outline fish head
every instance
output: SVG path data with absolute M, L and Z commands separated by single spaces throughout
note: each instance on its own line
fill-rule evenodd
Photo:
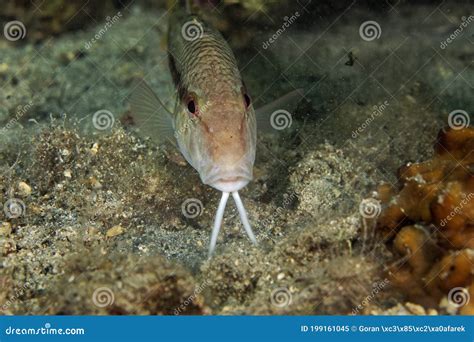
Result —
M 176 121 L 176 137 L 181 151 L 187 160 L 198 172 L 203 183 L 225 192 L 237 191 L 246 186 L 253 177 L 253 166 L 255 158 L 256 142 L 256 121 L 255 114 L 250 97 L 243 86 L 231 88 L 223 86 L 212 93 L 201 93 L 197 90 L 185 92 L 182 98 Z

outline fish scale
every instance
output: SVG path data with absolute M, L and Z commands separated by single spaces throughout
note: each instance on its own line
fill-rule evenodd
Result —
M 221 34 L 193 15 L 189 15 L 177 14 L 175 19 L 171 18 L 168 40 L 169 45 L 168 47 L 170 62 L 174 67 L 177 74 L 174 78 L 175 84 L 179 89 L 192 90 L 192 88 L 198 88 L 203 90 L 206 95 L 215 94 L 217 88 L 222 95 L 228 93 L 235 92 L 234 85 L 240 82 L 240 75 L 237 66 L 236 59 Z M 182 27 L 188 23 L 195 23 L 195 28 L 202 28 L 201 37 L 191 41 L 186 40 L 182 32 Z M 215 86 L 219 83 L 219 89 Z

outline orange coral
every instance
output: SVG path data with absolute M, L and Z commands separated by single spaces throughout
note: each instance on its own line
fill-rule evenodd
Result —
M 378 231 L 382 233 L 396 254 L 401 257 L 400 262 L 389 269 L 393 282 L 406 292 L 410 300 L 429 306 L 435 306 L 455 287 L 467 288 L 474 302 L 474 139 L 474 128 L 468 127 L 461 129 L 444 129 L 439 132 L 435 146 L 435 154 L 432 159 L 424 162 L 406 165 L 400 168 L 398 174 L 401 190 L 396 194 L 390 196 L 392 190 L 387 189 L 387 185 L 382 185 L 379 190 L 380 197 L 385 207 L 378 221 Z M 474 303 L 468 302 L 458 311 L 463 314 L 474 313 Z

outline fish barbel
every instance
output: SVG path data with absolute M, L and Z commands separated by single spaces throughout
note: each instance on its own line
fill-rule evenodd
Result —
M 209 257 L 213 254 L 228 198 L 232 194 L 247 235 L 255 245 L 257 242 L 238 192 L 252 180 L 256 148 L 256 117 L 252 102 L 237 66 L 233 52 L 221 34 L 198 16 L 183 6 L 176 6 L 169 19 L 168 34 L 168 49 L 169 65 L 177 92 L 176 104 L 173 110 L 168 110 L 163 103 L 143 81 L 139 82 L 131 99 L 132 112 L 140 129 L 149 136 L 164 140 L 174 136 L 180 151 L 192 167 L 197 170 L 202 182 L 222 192 L 222 196 L 215 217 L 209 249 Z

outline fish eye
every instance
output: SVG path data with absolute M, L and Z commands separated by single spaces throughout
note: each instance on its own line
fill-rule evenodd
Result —
M 184 102 L 189 114 L 195 117 L 199 116 L 199 108 L 198 103 L 196 99 L 196 97 L 194 93 L 189 93 L 186 97 Z
M 246 107 L 247 109 L 250 106 L 251 102 L 250 96 L 246 93 L 244 95 L 244 99 Z
M 196 114 L 196 105 L 194 100 L 190 99 L 187 104 L 188 111 L 193 114 Z

